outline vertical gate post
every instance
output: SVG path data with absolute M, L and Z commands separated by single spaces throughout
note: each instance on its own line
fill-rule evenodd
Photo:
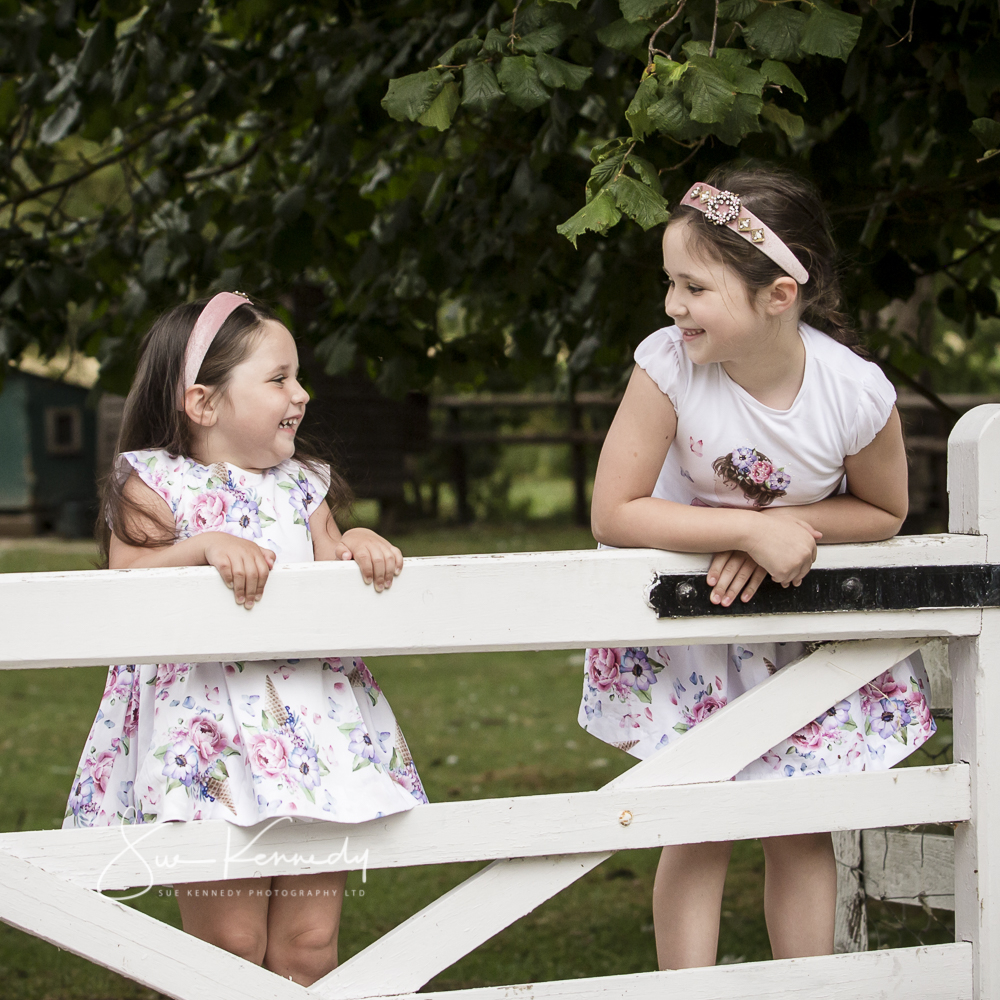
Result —
M 983 609 L 981 635 L 951 641 L 950 652 L 954 693 L 955 760 L 969 763 L 971 775 L 972 821 L 958 825 L 955 836 L 955 882 L 956 940 L 972 943 L 974 998 L 986 1000 L 1000 996 L 1000 725 L 1000 609 Z M 988 562 L 1000 562 L 1000 405 L 984 405 L 967 412 L 956 424 L 949 439 L 948 484 L 950 514 L 949 527 L 951 532 L 986 535 Z
M 862 834 L 860 830 L 835 831 L 832 835 L 837 866 L 837 904 L 835 920 L 835 952 L 839 954 L 859 952 L 868 950 L 868 941 L 866 895 L 863 868 Z

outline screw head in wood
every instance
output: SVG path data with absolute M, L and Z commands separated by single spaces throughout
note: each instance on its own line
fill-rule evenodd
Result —
M 633 819 L 633 815 L 631 811 L 626 809 L 619 815 L 619 822 L 624 828 L 630 825 Z
M 686 580 L 676 584 L 675 595 L 678 602 L 685 605 L 691 604 L 696 596 L 696 589 L 694 585 Z
M 845 598 L 849 600 L 858 600 L 862 595 L 864 588 L 863 584 L 859 577 L 853 576 L 844 580 L 841 585 L 842 592 Z

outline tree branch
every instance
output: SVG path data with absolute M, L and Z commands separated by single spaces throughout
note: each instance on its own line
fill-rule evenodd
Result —
M 648 62 L 653 64 L 654 58 L 654 54 L 659 51 L 655 47 L 656 38 L 662 30 L 671 24 L 682 12 L 687 0 L 681 0 L 672 16 L 658 26 L 651 36 L 648 47 Z M 661 53 L 669 58 L 668 53 Z M 716 11 L 718 6 L 716 2 Z
M 33 200 L 48 193 L 70 187 L 105 167 L 113 165 L 150 142 L 157 135 L 176 125 L 181 124 L 196 116 L 199 112 L 195 110 L 180 116 L 176 116 L 161 123 L 161 125 L 142 138 L 126 145 L 116 153 L 102 160 L 88 164 L 86 168 L 59 181 L 50 183 L 27 191 L 24 195 L 0 203 L 0 210 L 9 206 L 16 207 L 26 201 Z
M 274 129 L 256 140 L 244 153 L 233 162 L 216 167 L 184 174 L 185 181 L 196 182 L 223 175 L 239 168 L 247 163 L 259 150 L 264 143 L 274 137 L 280 130 Z

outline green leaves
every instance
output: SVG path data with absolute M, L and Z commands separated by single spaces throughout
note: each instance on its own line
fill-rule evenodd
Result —
M 463 72 L 463 88 L 462 105 L 474 111 L 485 113 L 504 97 L 492 67 L 486 62 L 476 61 L 467 64 Z
M 653 25 L 647 21 L 642 21 L 631 23 L 623 18 L 609 24 L 597 31 L 597 37 L 600 42 L 610 48 L 627 52 L 631 51 L 644 42 L 653 30 Z
M 617 207 L 646 230 L 653 226 L 665 223 L 669 215 L 665 201 L 660 194 L 647 184 L 634 179 L 623 173 L 610 183 L 606 190 L 614 196 Z
M 804 122 L 802 118 L 771 102 L 767 102 L 761 109 L 761 116 L 778 125 L 789 137 L 799 137 L 804 131 Z
M 775 60 L 798 61 L 805 54 L 813 54 L 846 60 L 857 43 L 863 18 L 835 8 L 821 0 L 810 0 L 811 14 L 797 10 L 787 3 L 770 6 L 761 5 L 748 19 L 743 32 L 747 44 L 762 55 Z
M 983 145 L 986 150 L 985 154 L 976 162 L 982 162 L 1000 154 L 1000 124 L 992 119 L 983 117 L 975 119 L 970 128 L 971 132 Z
M 604 235 L 611 226 L 617 224 L 623 214 L 637 223 L 645 230 L 665 222 L 668 217 L 667 205 L 660 192 L 660 181 L 655 167 L 647 160 L 634 154 L 635 143 L 622 138 L 618 138 L 596 145 L 590 153 L 595 164 L 587 184 L 587 204 L 566 222 L 557 227 L 557 231 L 571 241 L 576 248 L 576 239 L 586 231 L 593 231 Z M 628 167 L 636 173 L 637 178 L 626 173 Z
M 732 108 L 736 93 L 731 83 L 716 60 L 702 56 L 689 59 L 690 69 L 684 76 L 682 87 L 691 104 L 691 118 L 696 121 L 706 123 L 721 122 Z
M 629 22 L 634 22 L 646 19 L 651 19 L 661 10 L 666 7 L 669 0 L 619 0 L 620 8 L 624 19 Z
M 434 68 L 389 81 L 388 90 L 380 104 L 391 117 L 398 121 L 415 121 L 429 108 L 441 89 L 444 74 Z
M 589 230 L 603 235 L 621 219 L 621 213 L 616 206 L 614 197 L 609 191 L 603 191 L 565 222 L 557 226 L 557 232 L 568 239 L 576 249 L 578 237 Z
M 801 57 L 800 40 L 809 17 L 789 4 L 778 4 L 773 6 L 762 5 L 749 19 L 744 28 L 743 34 L 746 44 L 763 56 L 776 60 L 787 60 L 796 61 Z
M 504 56 L 496 75 L 499 83 L 506 96 L 517 106 L 525 110 L 531 110 L 549 101 L 550 94 L 542 84 L 535 66 L 535 61 L 527 56 Z
M 800 46 L 803 52 L 837 58 L 846 61 L 858 40 L 862 23 L 862 17 L 835 9 L 821 0 L 812 0 L 814 8 L 801 35 Z
M 444 85 L 438 95 L 424 113 L 418 118 L 418 122 L 423 125 L 436 128 L 441 131 L 447 130 L 460 103 L 460 94 L 458 86 L 454 81 L 448 81 Z
M 765 60 L 762 64 L 759 71 L 766 81 L 781 86 L 786 86 L 805 100 L 809 99 L 802 85 L 787 66 L 783 63 L 772 60 Z
M 590 76 L 592 72 L 592 68 L 572 64 L 547 54 L 542 53 L 537 56 L 535 62 L 538 75 L 542 82 L 553 88 L 564 88 L 572 90 L 579 90 Z

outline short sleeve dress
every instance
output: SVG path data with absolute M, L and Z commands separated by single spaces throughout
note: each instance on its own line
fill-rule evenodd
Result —
M 768 408 L 731 379 L 720 364 L 695 365 L 688 359 L 678 327 L 659 329 L 638 346 L 634 360 L 672 401 L 677 417 L 677 430 L 651 496 L 696 506 L 750 508 L 809 504 L 847 490 L 844 459 L 866 447 L 886 424 L 895 401 L 895 391 L 878 367 L 814 328 L 802 323 L 799 331 L 807 354 L 802 387 L 788 411 Z M 683 736 L 689 729 L 802 654 L 803 642 L 587 649 L 579 723 L 591 734 L 642 759 Z M 913 752 L 937 730 L 928 703 L 929 685 L 920 654 L 916 652 L 779 744 L 735 775 L 739 780 L 887 769 Z
M 360 657 L 297 660 L 113 665 L 69 795 L 63 828 L 222 818 L 242 827 L 284 816 L 355 823 L 402 811 L 428 800 L 391 707 Z M 291 460 L 257 475 L 223 463 L 209 467 L 159 450 L 121 454 L 115 471 L 127 478 L 133 471 L 171 506 L 180 539 L 206 531 L 224 531 L 275 551 L 278 563 L 314 561 L 308 518 L 326 496 L 329 479 Z M 165 620 L 149 627 L 177 627 Z

